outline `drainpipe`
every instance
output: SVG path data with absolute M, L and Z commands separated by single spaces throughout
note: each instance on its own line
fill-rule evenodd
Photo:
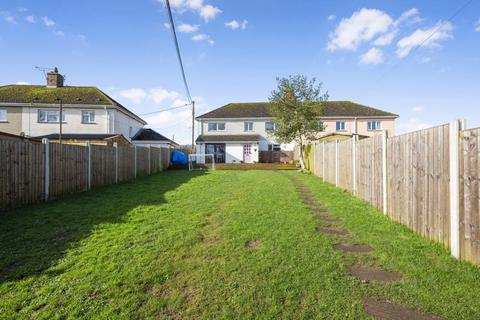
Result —
M 354 119 L 354 132 L 352 133 L 357 134 L 358 134 L 357 129 L 357 124 L 358 126 L 357 121 L 358 118 L 356 116 Z
M 109 134 L 110 133 L 109 126 L 109 118 L 108 111 L 106 106 L 104 106 L 105 114 L 105 124 L 106 134 Z

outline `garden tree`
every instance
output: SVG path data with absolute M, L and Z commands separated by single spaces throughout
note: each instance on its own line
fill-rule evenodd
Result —
M 308 141 L 316 138 L 319 131 L 323 130 L 323 125 L 319 119 L 323 108 L 323 102 L 328 101 L 328 92 L 322 93 L 322 83 L 317 84 L 315 77 L 310 80 L 305 76 L 301 75 L 296 75 L 285 78 L 277 78 L 277 88 L 271 92 L 270 101 L 273 105 L 272 110 L 275 126 L 275 128 L 272 133 L 281 143 L 288 143 L 295 141 L 300 150 L 300 160 L 301 168 L 305 170 L 305 145 Z

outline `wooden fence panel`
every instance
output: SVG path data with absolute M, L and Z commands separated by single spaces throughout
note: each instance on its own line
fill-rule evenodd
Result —
M 105 146 L 91 145 L 91 173 L 92 171 L 91 186 L 94 187 L 115 184 L 116 171 L 115 164 L 115 147 Z
M 151 152 L 150 163 L 151 173 L 159 172 L 161 168 L 160 159 L 161 153 L 161 149 L 159 148 L 153 147 L 151 148 Z
M 18 206 L 22 204 L 35 203 L 41 201 L 44 197 L 44 146 L 40 144 L 35 143 L 11 140 L 0 140 L 0 209 Z
M 353 171 L 353 159 L 352 140 L 345 140 L 338 143 L 339 153 L 339 187 L 347 190 L 351 192 L 353 191 L 353 181 L 352 177 Z
M 161 151 L 161 169 L 162 171 L 167 170 L 170 164 L 170 149 L 166 148 L 162 148 Z
M 480 264 L 480 196 L 479 198 L 480 188 L 479 178 L 480 170 L 480 128 L 468 130 L 463 131 L 461 135 L 459 152 L 460 160 L 460 257 L 465 260 Z
M 333 184 L 335 184 L 336 180 L 336 147 L 335 143 L 329 143 L 324 145 L 325 149 L 325 175 L 324 180 Z
M 383 209 L 383 197 L 382 176 L 383 172 L 382 165 L 382 153 L 383 149 L 382 144 L 382 136 L 380 135 L 370 138 L 361 140 L 357 142 L 356 162 L 356 166 L 357 195 L 374 206 L 379 209 Z
M 137 158 L 137 177 L 139 176 L 143 176 L 149 174 L 149 148 L 145 147 L 137 147 L 137 152 L 136 150 Z
M 134 147 L 128 146 L 118 146 L 118 176 L 119 182 L 124 181 L 130 180 L 135 178 L 135 152 Z
M 50 191 L 49 193 L 51 198 L 58 198 L 61 194 L 70 193 L 86 190 L 88 178 L 88 167 L 87 148 L 83 146 L 51 143 L 49 144 L 50 155 L 49 165 L 50 171 Z

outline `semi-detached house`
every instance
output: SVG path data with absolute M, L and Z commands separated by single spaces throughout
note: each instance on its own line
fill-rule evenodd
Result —
M 197 154 L 213 154 L 217 163 L 254 163 L 259 161 L 259 151 L 292 151 L 295 147 L 294 143 L 283 144 L 279 143 L 272 133 L 275 127 L 272 115 L 272 104 L 267 102 L 258 102 L 256 103 L 231 103 L 202 115 L 196 118 L 200 125 L 200 134 L 196 140 Z M 345 134 L 355 134 L 363 136 L 372 136 L 378 134 L 384 129 L 388 130 L 390 134 L 394 134 L 395 126 L 395 120 L 398 115 L 349 101 L 328 101 L 319 106 L 322 115 L 319 119 L 323 124 L 324 130 L 319 133 L 319 137 L 332 133 Z

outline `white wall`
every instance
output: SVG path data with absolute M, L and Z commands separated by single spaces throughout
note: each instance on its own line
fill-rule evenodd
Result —
M 132 118 L 117 110 L 115 110 L 113 118 L 114 125 L 114 129 L 115 133 L 123 134 L 127 139 L 129 139 L 135 135 L 142 127 L 143 129 L 143 124 L 140 122 Z M 129 128 L 132 127 L 132 133 L 130 137 L 130 135 Z

